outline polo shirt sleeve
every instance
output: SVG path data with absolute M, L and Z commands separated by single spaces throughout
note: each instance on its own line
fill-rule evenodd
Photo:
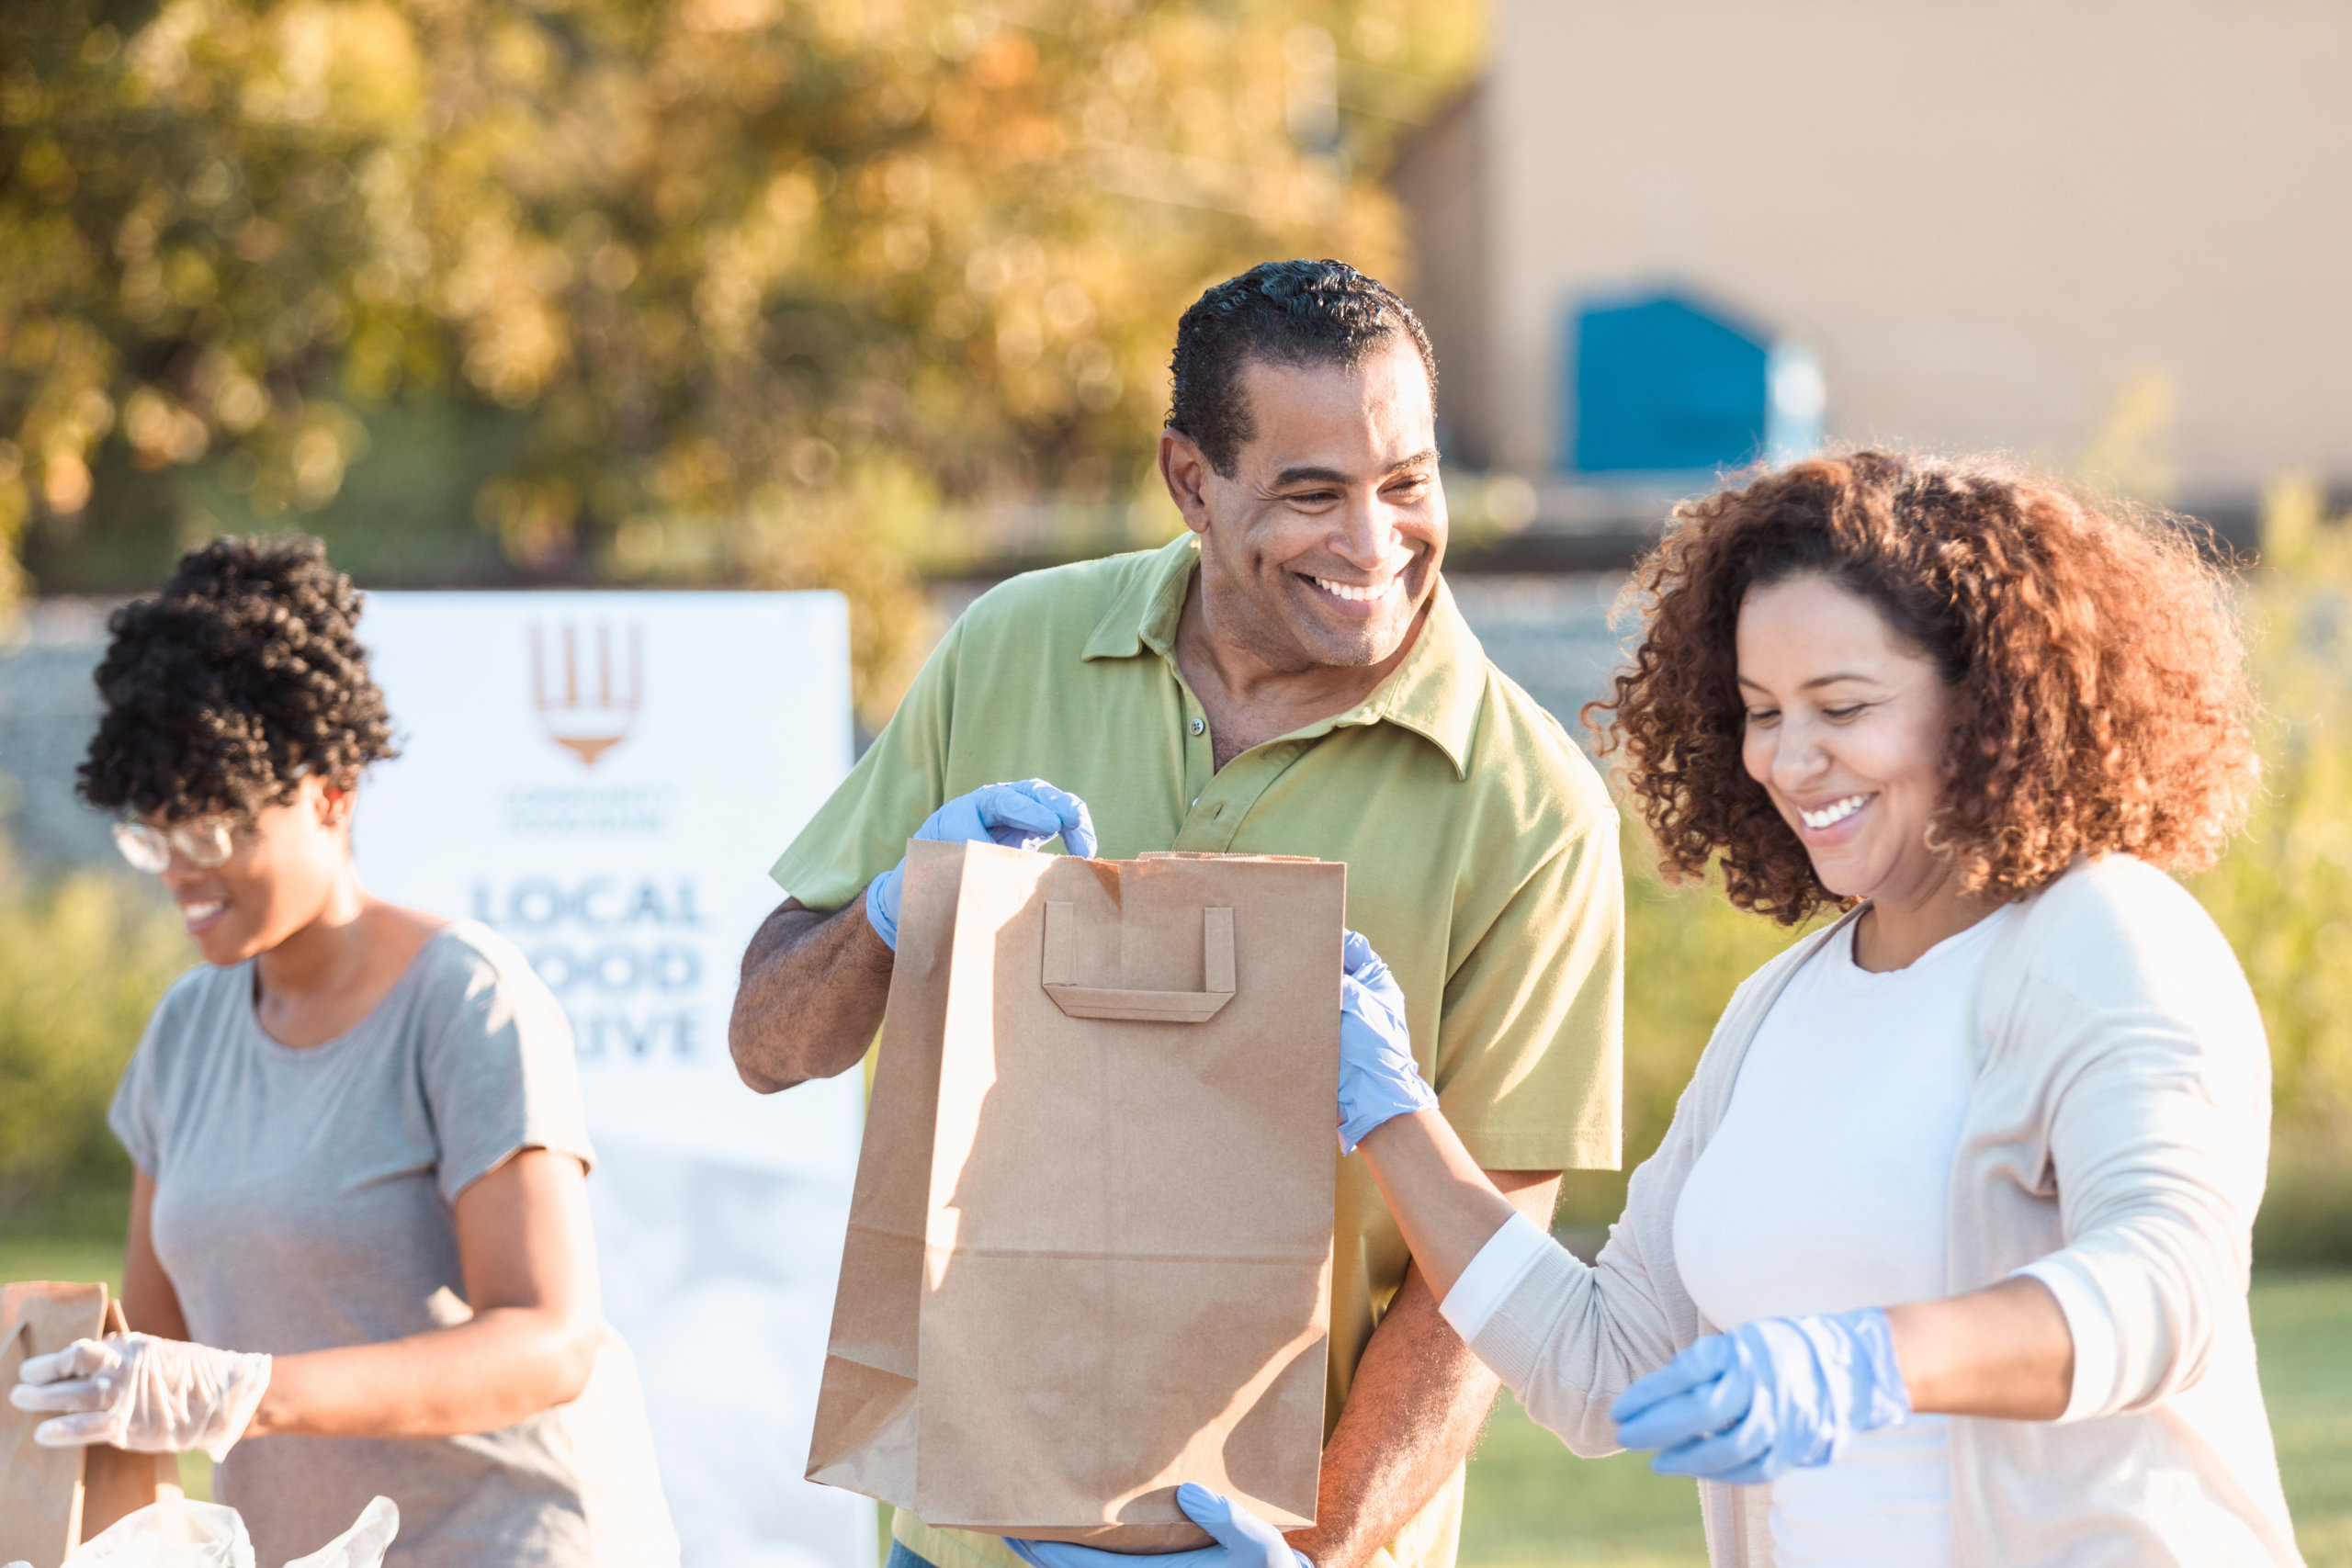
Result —
M 1482 1168 L 1498 1170 L 1615 1169 L 1622 1159 L 1623 885 L 1617 826 L 1611 812 L 1559 848 L 1521 885 L 1455 970 L 1445 989 L 1434 1078 L 1443 1112 Z
M 846 906 L 875 878 L 899 863 L 910 837 L 944 803 L 958 653 L 964 623 L 959 621 L 934 649 L 883 731 L 771 869 L 771 876 L 788 895 L 811 909 L 829 910 Z

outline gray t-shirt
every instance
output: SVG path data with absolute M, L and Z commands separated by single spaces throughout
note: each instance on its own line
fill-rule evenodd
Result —
M 152 1238 L 198 1342 L 279 1355 L 397 1339 L 466 1320 L 452 1203 L 462 1190 L 519 1149 L 540 1146 L 590 1159 L 568 1020 L 514 946 L 479 924 L 458 923 L 435 933 L 381 1003 L 348 1033 L 317 1046 L 292 1049 L 267 1037 L 254 1014 L 253 964 L 191 970 L 161 1001 L 113 1101 L 109 1124 L 155 1187 Z M 261 1563 L 280 1563 L 331 1540 L 380 1492 L 398 1503 L 401 1524 L 388 1568 L 661 1568 L 678 1560 L 636 1375 L 627 1347 L 607 1328 L 589 1385 L 579 1399 L 492 1433 L 435 1440 L 261 1437 L 240 1443 L 216 1474 L 217 1496 L 242 1511 Z

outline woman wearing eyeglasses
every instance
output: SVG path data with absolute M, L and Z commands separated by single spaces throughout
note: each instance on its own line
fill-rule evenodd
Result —
M 367 766 L 392 754 L 390 721 L 355 633 L 362 601 L 313 540 L 221 540 L 187 554 L 159 593 L 119 610 L 97 680 L 106 708 L 80 779 L 86 799 L 124 815 L 114 831 L 127 860 L 162 878 L 204 961 L 166 993 L 119 1087 L 109 1121 L 137 1165 L 123 1295 L 132 1332 L 28 1361 L 11 1399 L 48 1414 L 38 1440 L 210 1453 L 220 1498 L 239 1507 L 266 1563 L 316 1550 L 380 1492 L 401 1507 L 395 1568 L 675 1564 L 677 1554 L 628 1355 L 603 1321 L 582 1183 L 590 1158 L 566 1018 L 515 949 L 481 925 L 447 922 L 370 896 L 350 854 L 353 795 Z

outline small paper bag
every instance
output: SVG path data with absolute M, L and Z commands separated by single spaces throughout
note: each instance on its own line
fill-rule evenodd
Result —
M 175 1456 L 129 1452 L 105 1445 L 50 1450 L 35 1443 L 32 1431 L 47 1416 L 18 1410 L 4 1397 L 27 1358 L 61 1350 L 75 1340 L 127 1331 L 123 1314 L 103 1284 L 36 1281 L 0 1285 L 0 1562 L 22 1559 L 38 1568 L 58 1568 L 68 1552 L 117 1520 L 165 1496 L 180 1495 Z
M 811 1448 L 808 1477 L 893 1502 L 934 1525 L 1153 1552 L 1206 1544 L 1173 1502 L 1184 1480 L 1225 1493 L 1284 1529 L 1313 1523 L 1320 1455 L 1330 1292 L 1343 865 L 1272 857 L 1163 855 L 1111 863 L 973 845 L 910 844 L 894 970 Z

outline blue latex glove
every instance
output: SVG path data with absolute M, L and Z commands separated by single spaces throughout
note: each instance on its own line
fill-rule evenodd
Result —
M 1611 1406 L 1619 1442 L 1627 1449 L 1657 1448 L 1653 1471 L 1741 1484 L 1766 1483 L 1792 1468 L 1826 1465 L 1838 1458 L 1856 1433 L 1903 1424 L 1911 1412 L 1885 1313 L 1875 1306 L 1838 1314 L 1759 1319 L 1696 1341 L 1661 1369 L 1634 1382 Z
M 987 842 L 1034 851 L 1056 836 L 1061 837 L 1069 854 L 1092 859 L 1098 845 L 1088 807 L 1081 799 L 1038 778 L 983 786 L 949 801 L 926 819 L 912 836 L 914 840 L 939 842 Z M 898 922 L 904 860 L 867 886 L 865 911 L 875 931 L 895 953 L 898 943 Z
M 1288 1545 L 1278 1529 L 1225 1496 L 1189 1482 L 1179 1488 L 1176 1499 L 1181 1509 L 1213 1538 L 1215 1544 L 1191 1551 L 1144 1557 L 1093 1549 L 1071 1543 L 1006 1539 L 1006 1545 L 1033 1568 L 1134 1568 L 1140 1560 L 1159 1568 L 1315 1568 L 1309 1560 Z
M 1339 1100 L 1339 1135 L 1342 1154 L 1351 1154 L 1363 1137 L 1390 1118 L 1437 1106 L 1435 1091 L 1419 1073 L 1405 1017 L 1406 998 L 1387 967 L 1361 934 L 1348 931 L 1343 937 Z

